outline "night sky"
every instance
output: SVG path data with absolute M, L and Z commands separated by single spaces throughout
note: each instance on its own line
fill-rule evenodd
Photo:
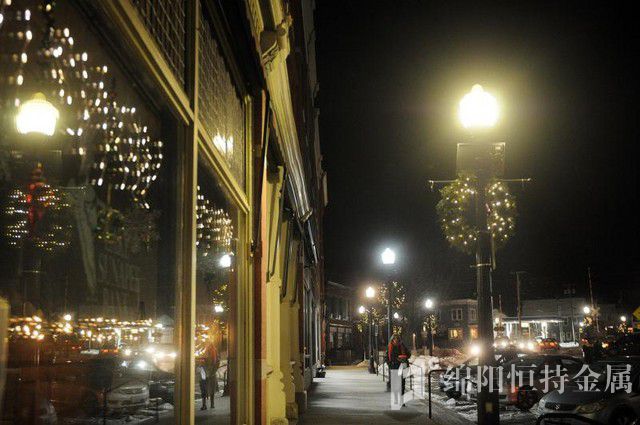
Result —
M 320 126 L 324 164 L 328 174 L 329 204 L 325 218 L 326 278 L 358 288 L 382 278 L 379 253 L 387 244 L 398 250 L 398 273 L 408 284 L 441 298 L 476 295 L 471 257 L 459 254 L 446 244 L 434 210 L 440 194 L 430 190 L 426 180 L 455 178 L 455 145 L 465 137 L 456 115 L 458 101 L 477 82 L 499 99 L 502 115 L 494 139 L 507 143 L 507 178 L 532 177 L 533 184 L 513 186 L 519 209 L 516 237 L 498 253 L 493 292 L 502 295 L 506 311 L 513 313 L 514 283 L 513 270 L 527 271 L 522 293 L 526 298 L 562 295 L 563 285 L 575 285 L 577 296 L 587 293 L 587 267 L 591 267 L 595 294 L 599 301 L 621 302 L 631 310 L 640 304 L 638 229 L 638 170 L 640 66 L 636 65 L 640 36 L 634 11 L 607 3 L 533 2 L 455 3 L 437 5 L 421 1 L 317 1 L 318 64 L 320 84 Z

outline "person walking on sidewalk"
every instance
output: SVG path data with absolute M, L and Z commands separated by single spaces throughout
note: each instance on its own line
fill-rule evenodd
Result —
M 400 398 L 403 397 L 405 386 L 405 379 L 402 370 L 404 367 L 408 367 L 408 351 L 398 334 L 393 334 L 389 342 L 387 354 L 387 359 L 389 366 L 389 372 L 391 384 L 392 400 L 392 404 L 400 404 Z M 401 382 L 393 382 L 398 380 Z

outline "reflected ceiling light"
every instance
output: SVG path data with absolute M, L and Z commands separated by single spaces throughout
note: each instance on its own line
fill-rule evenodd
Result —
M 499 110 L 497 101 L 494 96 L 484 91 L 481 85 L 477 84 L 473 86 L 471 91 L 464 96 L 459 105 L 459 118 L 462 124 L 466 128 L 484 128 L 493 127 L 497 122 L 499 114 Z
M 229 254 L 226 254 L 222 255 L 219 261 L 219 266 L 222 268 L 228 268 L 230 267 L 232 262 L 231 255 Z
M 53 136 L 59 116 L 59 111 L 51 103 L 47 101 L 45 95 L 41 93 L 36 93 L 32 98 L 21 105 L 16 116 L 16 127 L 19 133 L 23 134 L 36 133 L 48 136 Z

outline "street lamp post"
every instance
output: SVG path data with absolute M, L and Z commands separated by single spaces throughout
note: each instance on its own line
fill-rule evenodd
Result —
M 392 300 L 394 295 L 393 292 L 393 281 L 390 271 L 387 280 L 387 296 L 388 300 L 387 305 L 387 336 L 390 341 L 392 333 Z M 391 267 L 395 264 L 396 256 L 395 252 L 389 248 L 386 248 L 381 254 L 381 258 L 384 265 Z
M 478 319 L 479 355 L 480 365 L 491 367 L 495 366 L 493 338 L 492 301 L 492 286 L 491 277 L 492 259 L 491 236 L 487 223 L 486 193 L 485 189 L 492 175 L 491 158 L 487 155 L 479 155 L 474 157 L 474 169 L 477 186 L 475 192 L 475 223 L 478 233 L 475 256 L 476 260 L 477 296 L 478 302 Z M 474 85 L 470 93 L 464 96 L 460 104 L 459 114 L 461 122 L 465 128 L 473 130 L 477 129 L 481 132 L 494 126 L 498 118 L 498 107 L 496 99 L 488 93 L 484 91 L 480 85 Z M 491 392 L 488 385 L 480 385 L 477 402 L 478 418 L 478 425 L 493 424 L 499 424 L 499 400 L 496 386 Z
M 373 352 L 373 326 L 372 305 L 373 299 L 375 296 L 375 289 L 372 287 L 368 287 L 365 292 L 365 295 L 367 299 L 368 306 L 367 311 L 368 315 L 369 333 L 369 372 L 372 374 L 376 373 L 375 362 Z
M 432 322 L 431 311 L 434 307 L 434 303 L 432 299 L 428 298 L 425 302 L 425 307 L 427 311 L 427 316 L 428 338 L 429 356 L 433 356 L 433 349 L 434 345 L 433 336 L 433 327 Z

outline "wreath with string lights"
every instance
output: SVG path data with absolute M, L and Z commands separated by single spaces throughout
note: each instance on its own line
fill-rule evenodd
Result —
M 473 254 L 475 250 L 475 245 L 478 238 L 479 230 L 474 223 L 474 200 L 476 189 L 476 184 L 473 178 L 468 176 L 460 176 L 458 179 L 445 186 L 440 190 L 441 198 L 436 207 L 441 227 L 447 240 L 453 247 L 466 254 Z M 510 194 L 506 184 L 498 180 L 492 180 L 485 186 L 486 196 L 486 205 L 488 217 L 487 224 L 496 250 L 503 246 L 514 235 L 516 216 L 516 201 L 514 196 Z

